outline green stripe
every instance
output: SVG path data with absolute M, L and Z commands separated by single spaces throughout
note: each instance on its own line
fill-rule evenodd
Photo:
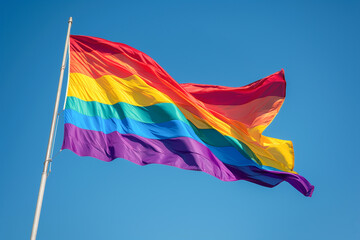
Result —
M 135 106 L 127 103 L 121 102 L 111 105 L 101 103 L 94 101 L 84 101 L 75 97 L 67 97 L 66 109 L 71 109 L 87 116 L 97 116 L 106 119 L 114 118 L 119 119 L 129 118 L 144 123 L 158 123 L 167 122 L 173 120 L 179 120 L 189 125 L 199 137 L 201 140 L 210 145 L 218 147 L 234 147 L 242 154 L 248 157 L 256 162 L 260 165 L 262 165 L 261 161 L 256 156 L 247 145 L 230 136 L 223 135 L 215 129 L 199 129 L 191 122 L 186 118 L 177 106 L 171 103 L 160 103 L 145 107 Z

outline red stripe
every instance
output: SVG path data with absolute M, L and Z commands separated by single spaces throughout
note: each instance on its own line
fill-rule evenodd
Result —
M 189 84 L 181 84 L 181 86 L 196 98 L 201 101 L 208 104 L 221 105 L 240 105 L 254 100 L 260 98 L 270 96 L 285 97 L 286 83 L 284 77 L 284 71 L 282 70 L 267 77 L 242 87 L 229 87 L 213 85 L 197 84 L 187 83 Z
M 113 42 L 98 38 L 85 36 L 78 36 L 72 35 L 70 40 L 71 48 L 71 52 L 78 52 L 87 56 L 103 56 L 105 57 L 101 60 L 105 60 L 108 64 L 110 60 L 106 60 L 106 56 L 111 55 L 115 55 L 122 62 L 127 64 L 134 65 L 135 69 L 145 75 L 149 74 L 153 75 L 154 74 L 162 78 L 170 81 L 174 81 L 166 71 L 160 66 L 150 57 L 144 53 L 125 44 Z M 104 73 L 107 74 L 105 69 Z M 110 67 L 113 65 L 111 63 Z M 91 54 L 84 54 L 89 53 Z
M 231 119 L 234 119 L 245 124 L 249 128 L 251 128 L 260 125 L 266 126 L 269 125 L 279 111 L 282 105 L 284 98 L 273 96 L 266 97 L 260 98 L 247 103 L 240 105 L 219 105 L 205 104 L 206 107 L 218 113 Z

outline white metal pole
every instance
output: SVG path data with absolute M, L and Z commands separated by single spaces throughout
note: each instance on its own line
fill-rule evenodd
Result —
M 72 23 L 72 17 L 70 17 L 68 23 L 68 27 L 65 46 L 60 74 L 59 82 L 54 109 L 51 127 L 48 143 L 45 161 L 41 179 L 38 197 L 34 218 L 31 236 L 31 240 L 36 240 L 36 238 L 38 227 L 41 210 L 43 199 L 46 182 L 48 174 L 48 170 L 49 164 L 52 161 L 51 156 L 51 151 L 53 143 L 54 133 L 59 104 L 60 96 L 61 92 L 64 73 L 65 66 L 68 47 L 71 27 Z

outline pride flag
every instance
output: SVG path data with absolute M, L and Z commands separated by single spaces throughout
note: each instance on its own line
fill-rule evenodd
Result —
M 314 188 L 306 179 L 294 172 L 294 155 L 292 142 L 263 136 L 262 132 L 271 122 L 278 112 L 284 100 L 286 84 L 282 70 L 246 86 L 237 88 L 220 86 L 196 84 L 179 84 L 151 58 L 142 52 L 124 44 L 112 42 L 99 38 L 84 36 L 70 36 L 70 72 L 65 113 L 65 131 L 62 149 L 68 149 L 81 156 L 89 156 L 105 161 L 111 161 L 117 158 L 123 158 L 140 165 L 155 163 L 167 165 L 189 170 L 203 171 L 224 181 L 245 180 L 272 188 L 283 181 L 287 181 L 305 196 L 311 196 Z

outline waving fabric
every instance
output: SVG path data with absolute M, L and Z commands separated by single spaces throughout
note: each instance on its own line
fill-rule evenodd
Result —
M 271 188 L 284 181 L 288 182 L 306 196 L 311 196 L 314 187 L 303 177 L 294 172 L 294 154 L 292 142 L 271 138 L 262 135 L 263 130 L 269 125 L 280 109 L 285 97 L 286 84 L 283 70 L 244 87 L 234 88 L 210 85 L 192 84 L 179 84 L 149 56 L 127 45 L 87 36 L 70 36 L 70 74 L 65 115 L 65 129 L 63 149 L 69 149 L 81 156 L 91 156 L 104 161 L 111 161 L 117 158 L 122 158 L 140 165 L 155 163 L 173 166 L 184 169 L 202 171 L 214 176 L 224 181 L 247 180 Z

